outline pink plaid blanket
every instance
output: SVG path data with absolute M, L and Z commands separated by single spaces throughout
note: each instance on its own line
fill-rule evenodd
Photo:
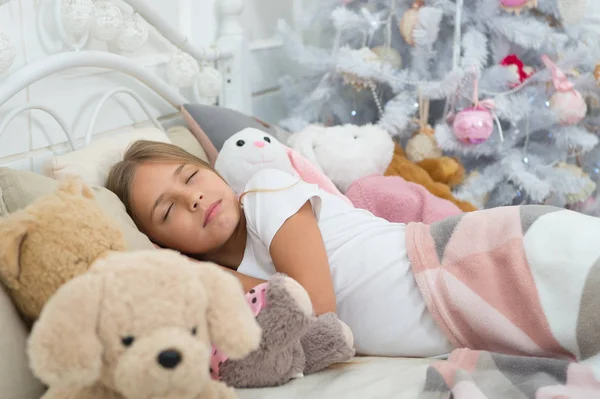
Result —
M 567 363 L 580 362 L 579 366 L 564 366 L 564 370 L 582 370 L 589 366 L 595 382 L 596 396 L 600 398 L 600 306 L 600 219 L 560 208 L 532 205 L 515 207 L 505 207 L 457 215 L 432 224 L 412 223 L 407 226 L 407 246 L 416 280 L 431 313 L 456 347 L 488 352 L 476 352 L 466 357 L 455 355 L 447 361 L 451 370 L 462 369 L 464 376 L 477 369 L 481 362 L 499 359 L 501 353 L 516 362 L 507 367 L 517 369 L 517 364 L 526 364 L 544 375 L 550 357 Z M 439 371 L 447 366 L 438 366 L 431 369 Z M 498 397 L 482 395 L 477 397 Z

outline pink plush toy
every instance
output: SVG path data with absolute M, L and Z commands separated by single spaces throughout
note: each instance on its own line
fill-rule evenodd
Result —
M 430 224 L 448 217 L 461 214 L 461 210 L 451 202 L 433 195 L 422 186 L 405 180 L 398 176 L 388 176 L 375 175 L 362 178 L 354 182 L 349 188 L 346 194 L 356 208 L 365 209 L 377 216 L 392 222 L 402 223 L 419 222 Z
M 260 130 L 252 128 L 246 128 L 235 134 L 225 141 L 216 159 L 215 168 L 238 195 L 242 194 L 245 186 L 252 176 L 262 169 L 278 169 L 299 177 L 308 183 L 316 184 L 322 189 L 341 198 L 346 202 L 351 203 L 336 187 L 332 182 L 319 168 L 297 152 L 279 142 L 276 138 Z

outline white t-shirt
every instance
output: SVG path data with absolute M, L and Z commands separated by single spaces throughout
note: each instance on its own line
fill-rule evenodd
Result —
M 427 310 L 412 273 L 405 246 L 405 225 L 389 222 L 375 216 L 366 210 L 356 209 L 339 198 L 282 171 L 269 169 L 262 171 L 253 176 L 246 186 L 245 191 L 256 189 L 283 189 L 278 191 L 252 192 L 245 195 L 242 200 L 247 222 L 248 237 L 243 260 L 238 269 L 239 272 L 256 278 L 269 279 L 276 271 L 269 252 L 271 242 L 280 227 L 306 203 L 310 200 L 322 234 L 329 261 L 336 297 L 338 317 L 348 325 L 353 332 L 357 353 L 367 355 L 428 357 L 446 354 L 453 349 Z

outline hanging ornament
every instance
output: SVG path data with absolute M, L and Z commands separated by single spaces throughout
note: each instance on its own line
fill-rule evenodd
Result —
M 558 0 L 558 9 L 561 16 L 562 20 L 568 24 L 575 24 L 579 22 L 585 15 L 587 8 L 588 4 L 588 0 Z
M 120 51 L 128 53 L 134 52 L 143 47 L 147 41 L 149 36 L 149 31 L 147 23 L 138 14 L 134 14 L 131 18 L 126 20 L 121 30 L 115 40 L 115 45 Z
M 167 64 L 166 71 L 167 78 L 169 82 L 178 87 L 188 87 L 193 85 L 196 81 L 200 69 L 197 61 L 190 55 L 181 51 L 177 51 Z
M 500 4 L 503 9 L 510 13 L 514 13 L 518 16 L 523 9 L 538 7 L 537 6 L 537 0 L 500 0 Z
M 515 54 L 511 54 L 506 57 L 501 61 L 501 65 L 507 67 L 510 71 L 514 73 L 514 81 L 519 83 L 511 83 L 509 86 L 513 88 L 517 87 L 534 74 L 535 70 L 529 66 L 525 66 L 521 59 Z
M 425 100 L 419 91 L 419 111 L 420 113 L 418 122 L 419 124 L 419 129 L 407 143 L 405 150 L 407 158 L 413 162 L 418 162 L 424 159 L 430 159 L 442 157 L 442 151 L 435 138 L 435 130 L 428 124 L 429 112 L 429 99 Z
M 497 124 L 501 141 L 503 141 L 503 136 L 501 127 L 498 119 L 494 117 L 491 110 L 495 108 L 494 100 L 488 99 L 480 101 L 478 91 L 478 78 L 477 71 L 474 79 L 473 102 L 473 106 L 460 111 L 456 116 L 451 115 L 452 124 L 454 133 L 458 140 L 466 144 L 480 144 L 488 140 L 494 129 L 494 118 Z
M 361 91 L 366 88 L 369 88 L 372 83 L 371 81 L 358 76 L 351 72 L 344 70 L 338 70 L 338 71 L 342 76 L 345 84 L 352 85 L 357 91 Z M 352 50 L 353 55 L 361 60 L 365 63 L 369 63 L 378 64 L 378 66 L 381 66 L 381 61 L 378 55 L 376 54 L 367 47 L 363 47 L 356 50 Z
M 197 85 L 198 95 L 205 98 L 214 98 L 219 96 L 221 92 L 222 88 L 222 81 L 223 81 L 221 73 L 216 69 L 205 64 L 200 71 L 198 76 Z
M 105 41 L 110 41 L 116 38 L 123 26 L 124 20 L 123 14 L 117 5 L 110 1 L 97 1 L 95 4 L 95 13 L 91 25 L 91 35 L 98 40 Z
M 66 31 L 74 36 L 80 36 L 87 32 L 95 12 L 95 7 L 92 0 L 62 0 L 61 7 L 61 15 L 62 21 L 65 31 Z
M 16 51 L 14 47 L 10 42 L 8 36 L 2 32 L 0 32 L 0 74 L 7 72 L 12 65 L 16 57 Z
M 599 86 L 600 84 L 600 63 L 596 65 L 594 71 L 594 76 L 596 81 Z
M 543 54 L 542 60 L 546 66 L 552 73 L 552 80 L 556 91 L 552 96 L 549 102 L 549 106 L 558 116 L 560 123 L 564 125 L 574 125 L 580 122 L 585 116 L 587 112 L 587 105 L 581 94 L 573 88 L 574 86 L 567 78 L 564 72 L 559 69 L 553 61 L 547 56 Z
M 371 51 L 378 56 L 379 60 L 383 63 L 389 64 L 392 68 L 397 69 L 402 69 L 402 58 L 399 52 L 393 48 L 384 46 L 378 46 L 370 49 Z
M 590 179 L 588 174 L 584 172 L 581 168 L 573 164 L 569 164 L 561 161 L 556 166 L 557 168 L 564 169 L 568 171 L 575 176 L 586 180 L 584 187 L 580 191 L 566 194 L 566 200 L 568 205 L 573 205 L 584 201 L 588 199 L 596 189 L 596 183 Z
M 414 29 L 419 26 L 419 11 L 424 5 L 424 0 L 416 0 L 413 4 L 410 9 L 405 12 L 402 17 L 399 24 L 399 30 L 406 43 L 413 47 L 415 43 L 413 36 Z

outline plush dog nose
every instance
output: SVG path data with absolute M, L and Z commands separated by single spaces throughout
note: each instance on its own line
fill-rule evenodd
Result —
M 161 352 L 157 358 L 159 364 L 165 368 L 170 369 L 174 368 L 182 361 L 182 356 L 180 352 L 175 350 L 170 349 Z
M 259 148 L 263 148 L 265 146 L 265 142 L 263 141 L 256 141 L 255 140 L 254 145 Z

